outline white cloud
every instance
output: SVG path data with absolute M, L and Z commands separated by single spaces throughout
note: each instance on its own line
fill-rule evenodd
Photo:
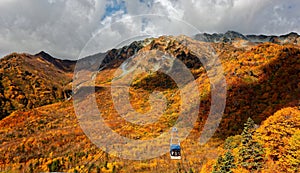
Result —
M 181 10 L 179 4 L 175 3 L 171 3 L 173 2 L 169 0 L 155 0 L 154 2 L 155 6 L 152 8 L 157 9 L 161 10 L 159 9 L 162 9 L 160 8 L 165 9 L 166 13 L 166 15 L 173 16 L 171 17 L 182 19 L 184 11 L 182 8 Z M 157 12 L 159 12 L 158 10 Z
M 152 35 L 173 34 L 195 34 L 199 30 L 202 32 L 225 32 L 228 30 L 233 30 L 244 33 L 284 34 L 293 31 L 300 32 L 300 1 L 296 0 L 288 0 L 284 1 L 278 0 L 125 0 L 124 4 L 122 0 L 50 0 L 46 1 L 36 0 L 16 1 L 18 0 L 0 0 L 0 40 L 1 44 L 0 55 L 2 56 L 13 51 L 35 53 L 44 50 L 55 56 L 65 58 L 75 59 L 79 54 L 81 50 L 89 39 L 98 32 L 101 32 L 94 41 L 100 41 L 100 43 L 95 44 L 92 52 L 100 51 L 104 51 L 117 45 L 124 40 L 148 34 Z M 122 7 L 113 9 L 105 14 L 105 9 L 108 5 L 113 6 L 117 4 Z M 144 14 L 153 14 L 150 16 L 140 16 Z M 197 28 L 187 25 L 185 22 L 189 23 Z M 169 18 L 160 16 L 169 16 Z

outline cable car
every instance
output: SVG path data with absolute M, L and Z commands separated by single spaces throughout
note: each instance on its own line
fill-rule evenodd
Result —
M 180 143 L 178 135 L 178 131 L 176 127 L 175 126 L 172 130 L 170 144 L 170 155 L 171 159 L 173 159 L 177 160 L 181 159 L 181 150 Z

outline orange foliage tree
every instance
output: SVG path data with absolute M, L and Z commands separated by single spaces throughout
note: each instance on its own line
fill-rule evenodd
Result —
M 288 107 L 290 108 L 285 108 L 277 112 L 272 116 L 267 119 L 257 131 L 256 138 L 263 144 L 266 149 L 266 154 L 269 159 L 275 162 L 275 164 L 279 165 L 279 169 L 284 172 L 297 172 L 297 170 L 300 166 L 300 134 L 300 111 L 298 108 L 294 108 Z

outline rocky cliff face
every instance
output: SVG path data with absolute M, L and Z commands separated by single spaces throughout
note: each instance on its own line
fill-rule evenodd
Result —
M 132 42 L 130 45 L 115 49 L 110 50 L 104 53 L 100 53 L 93 55 L 80 59 L 82 65 L 83 66 L 79 68 L 83 68 L 93 70 L 97 69 L 101 70 L 105 68 L 111 68 L 120 66 L 124 61 L 138 52 L 145 47 L 153 46 L 149 49 L 155 49 L 161 47 L 163 44 L 166 50 L 170 48 L 179 45 L 174 45 L 174 41 L 171 43 L 170 38 L 166 37 L 160 37 L 159 39 L 149 38 L 144 40 Z M 204 42 L 219 43 L 233 43 L 242 40 L 247 42 L 256 43 L 262 43 L 269 42 L 279 44 L 300 44 L 300 36 L 296 33 L 292 33 L 284 35 L 278 36 L 254 35 L 244 35 L 240 33 L 233 31 L 229 31 L 223 34 L 221 32 L 220 34 L 216 33 L 212 34 L 204 33 L 195 35 L 193 39 Z M 187 51 L 183 52 L 179 52 L 175 50 L 169 50 L 177 55 L 175 56 L 182 60 L 184 56 L 188 59 L 192 58 L 192 56 L 187 54 Z M 67 62 L 64 62 L 64 67 L 69 65 Z M 43 53 L 39 53 L 44 57 L 47 61 L 47 56 L 43 56 Z M 57 66 L 60 68 L 61 61 Z

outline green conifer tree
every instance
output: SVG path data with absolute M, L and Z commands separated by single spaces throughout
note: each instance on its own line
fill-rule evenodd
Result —
M 262 146 L 257 142 L 253 139 L 253 136 L 255 129 L 254 130 L 255 125 L 254 121 L 249 117 L 246 123 L 245 124 L 242 134 L 242 143 L 239 149 L 238 163 L 243 167 L 248 170 L 251 171 L 258 170 L 262 167 L 264 160 L 264 152 Z
M 213 173 L 232 173 L 232 170 L 231 169 L 236 167 L 236 165 L 234 163 L 234 157 L 230 151 L 227 151 L 224 156 L 219 156 L 217 162 L 214 166 L 213 169 Z

